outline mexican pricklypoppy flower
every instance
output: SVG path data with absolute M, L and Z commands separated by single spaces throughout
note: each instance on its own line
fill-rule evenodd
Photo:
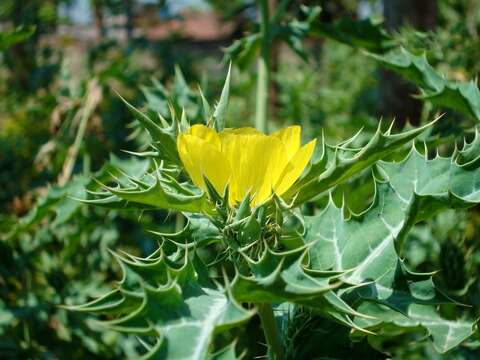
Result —
M 202 125 L 193 125 L 188 131 L 179 135 L 177 139 L 177 147 L 182 162 L 193 183 L 201 189 L 206 190 L 205 176 L 218 193 L 223 195 L 227 186 L 229 190 L 229 205 L 234 206 L 245 198 L 248 193 L 251 198 L 251 206 L 261 205 L 274 193 L 280 196 L 288 190 L 299 177 L 311 159 L 316 143 L 315 139 L 301 147 L 300 140 L 301 126 L 293 126 L 282 129 L 270 135 L 265 134 L 253 128 L 226 129 L 218 134 L 213 128 Z

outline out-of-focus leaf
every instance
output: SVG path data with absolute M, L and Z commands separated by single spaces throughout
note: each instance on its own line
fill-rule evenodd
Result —
M 228 47 L 223 51 L 225 51 L 224 62 L 232 62 L 238 66 L 242 70 L 247 69 L 255 60 L 260 46 L 260 42 L 261 38 L 259 33 L 254 33 L 249 35 L 245 36 L 240 39 L 234 41 L 233 44 Z
M 311 33 L 315 36 L 322 36 L 334 39 L 340 42 L 367 50 L 373 53 L 383 53 L 393 48 L 396 44 L 394 38 L 389 35 L 384 29 L 381 22 L 375 22 L 369 19 L 357 21 L 347 18 L 342 18 L 332 23 L 314 22 Z
M 71 219 L 72 217 L 83 204 L 76 199 L 86 199 L 85 188 L 98 189 L 98 184 L 92 179 L 92 175 L 85 175 L 81 174 L 75 176 L 64 186 L 53 185 L 48 189 L 46 194 L 40 197 L 37 201 L 36 205 L 23 217 L 19 219 L 18 223 L 13 229 L 9 236 L 15 236 L 24 231 L 27 231 L 53 213 L 55 217 L 52 223 L 53 228 L 63 224 Z M 123 178 L 128 174 L 140 174 L 146 172 L 148 168 L 148 161 L 131 158 L 126 160 L 112 156 L 111 161 L 95 174 L 93 176 L 101 181 L 108 182 L 114 179 L 119 179 Z
M 429 101 L 436 105 L 452 109 L 473 117 L 480 122 L 480 91 L 475 81 L 466 82 L 450 81 L 435 70 L 429 63 L 425 55 L 415 55 L 403 48 L 399 48 L 382 55 L 371 54 L 372 57 L 380 62 L 385 67 L 394 71 L 403 77 L 417 85 L 420 89 L 420 99 Z
M 296 19 L 284 24 L 283 23 L 273 24 L 272 29 L 272 38 L 278 37 L 284 40 L 290 48 L 293 51 L 301 58 L 305 61 L 308 61 L 308 55 L 303 46 L 303 40 L 310 34 L 312 26 L 316 21 L 321 11 L 320 7 L 316 6 L 312 7 L 302 6 L 301 9 L 304 16 L 305 20 L 300 21 Z
M 20 27 L 14 30 L 10 31 L 6 31 L 0 32 L 0 51 L 4 51 L 16 44 L 23 42 L 29 38 L 35 33 L 36 29 L 34 26 L 31 26 L 27 28 L 23 27 Z

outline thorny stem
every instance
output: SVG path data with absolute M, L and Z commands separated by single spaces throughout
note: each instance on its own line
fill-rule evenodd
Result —
M 265 303 L 257 303 L 257 307 L 265 337 L 268 345 L 271 357 L 274 360 L 284 360 L 283 352 L 283 348 L 278 331 L 277 324 L 274 316 L 273 311 L 271 304 Z
M 269 30 L 269 9 L 267 0 L 259 0 L 260 8 L 260 21 L 261 47 L 260 56 L 258 60 L 256 107 L 255 126 L 259 131 L 267 132 L 268 93 L 269 81 L 269 43 L 270 39 Z
M 257 86 L 256 101 L 256 106 L 255 127 L 262 132 L 267 132 L 268 98 L 269 89 L 270 43 L 270 29 L 269 7 L 268 0 L 259 0 L 260 10 L 260 22 L 261 44 L 260 56 L 258 60 Z M 271 358 L 275 360 L 284 360 L 283 349 L 276 322 L 271 304 L 265 303 L 256 303 L 265 337 L 268 345 Z

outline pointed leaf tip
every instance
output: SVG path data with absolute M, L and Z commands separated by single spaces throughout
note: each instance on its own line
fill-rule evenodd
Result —
M 215 107 L 213 115 L 215 127 L 216 131 L 222 131 L 225 127 L 226 115 L 230 93 L 231 66 L 230 62 L 226 78 L 222 92 L 219 100 Z

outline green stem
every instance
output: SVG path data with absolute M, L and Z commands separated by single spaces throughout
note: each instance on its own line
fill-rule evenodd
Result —
M 269 15 L 268 0 L 259 0 L 260 6 L 260 20 L 261 48 L 260 55 L 258 62 L 256 105 L 255 127 L 259 130 L 265 132 L 267 131 L 268 94 L 269 88 L 269 30 Z
M 257 306 L 258 313 L 260 317 L 264 333 L 269 349 L 270 355 L 273 360 L 284 360 L 283 349 L 277 327 L 276 321 L 274 317 L 273 310 L 271 304 L 265 303 L 258 303 Z
M 269 27 L 270 25 L 268 0 L 259 0 L 260 8 L 260 22 L 261 44 L 260 56 L 258 62 L 256 105 L 255 127 L 259 130 L 265 132 L 268 130 L 267 125 L 269 85 L 269 65 L 270 50 L 269 52 L 270 40 Z M 271 304 L 263 303 L 256 304 L 269 350 L 272 359 L 277 360 L 283 360 L 283 349 L 278 331 Z

